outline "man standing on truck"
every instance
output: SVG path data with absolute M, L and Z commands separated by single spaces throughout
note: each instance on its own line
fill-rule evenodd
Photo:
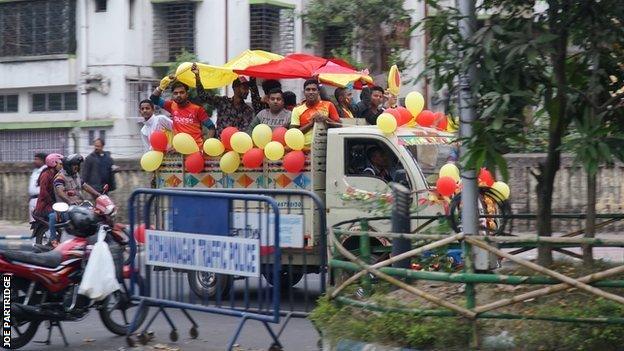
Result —
M 364 100 L 357 104 L 355 109 L 354 114 L 356 118 L 364 118 L 369 125 L 375 125 L 377 118 L 383 111 L 382 106 L 384 98 L 384 89 L 378 86 L 373 86 L 370 90 L 370 96 L 368 99 Z
M 168 86 L 173 77 L 165 77 L 161 82 L 160 86 L 155 89 L 150 98 L 153 103 L 162 107 L 169 112 L 172 118 L 174 135 L 180 133 L 187 133 L 193 138 L 201 151 L 203 144 L 203 136 L 202 127 L 208 128 L 207 137 L 213 137 L 215 128 L 212 122 L 203 107 L 190 102 L 189 97 L 189 87 L 183 83 L 178 81 L 174 82 L 171 86 L 173 100 L 164 100 L 159 97 Z
M 315 79 L 307 79 L 304 83 L 305 104 L 295 107 L 292 112 L 290 127 L 299 128 L 305 135 L 305 145 L 308 146 L 312 143 L 312 130 L 315 123 L 322 123 L 326 124 L 328 128 L 341 126 L 338 112 L 332 102 L 320 100 L 319 89 L 319 82 Z
M 291 112 L 285 109 L 283 95 L 282 91 L 278 88 L 274 88 L 269 93 L 268 105 L 269 107 L 259 112 L 252 121 L 247 129 L 247 131 L 250 135 L 253 130 L 253 128 L 259 124 L 266 124 L 273 128 L 283 126 L 287 127 L 289 125 L 291 117 Z

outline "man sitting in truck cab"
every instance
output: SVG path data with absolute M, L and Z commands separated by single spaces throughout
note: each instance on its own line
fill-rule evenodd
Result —
M 382 179 L 387 182 L 393 181 L 392 174 L 392 170 L 389 164 L 390 160 L 385 153 L 380 147 L 376 146 L 371 146 L 367 152 L 368 158 L 368 165 L 362 172 L 363 175 L 368 175 L 378 177 Z
M 340 121 L 338 113 L 334 104 L 329 101 L 320 100 L 319 89 L 319 82 L 314 79 L 309 79 L 304 82 L 304 87 L 305 103 L 293 109 L 290 126 L 294 128 L 299 128 L 305 135 L 305 145 L 308 146 L 312 143 L 312 130 L 315 123 L 325 123 L 329 127 L 340 127 Z

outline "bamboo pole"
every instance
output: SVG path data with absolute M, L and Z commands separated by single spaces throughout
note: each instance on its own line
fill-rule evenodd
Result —
M 362 267 L 367 271 L 392 284 L 398 287 L 424 299 L 454 311 L 468 318 L 472 319 L 476 317 L 476 313 L 465 308 L 452 303 L 412 286 L 398 280 L 374 268 L 362 261 L 352 254 L 341 245 L 337 244 L 335 247 L 339 250 L 341 254 Z M 336 244 L 336 239 L 332 231 L 331 240 Z
M 467 235 L 464 240 L 476 246 L 484 249 L 496 254 L 497 255 L 508 259 L 533 270 L 552 277 L 569 284 L 574 287 L 581 289 L 601 297 L 615 301 L 624 305 L 624 298 L 620 296 L 606 292 L 600 289 L 591 286 L 564 275 L 531 262 L 522 259 L 495 248 L 481 241 L 472 238 Z
M 559 284 L 539 289 L 525 293 L 509 298 L 503 299 L 481 306 L 475 308 L 475 312 L 480 313 L 488 311 L 527 300 L 530 299 L 539 297 L 565 290 L 571 287 L 568 283 L 561 283 Z M 577 281 L 584 283 L 589 283 L 622 273 L 624 273 L 624 265 L 616 267 L 597 273 L 593 273 L 589 275 L 578 278 Z
M 465 234 L 457 234 L 450 237 L 422 246 L 380 262 L 373 265 L 370 267 L 376 269 L 390 265 L 396 262 L 416 255 L 428 250 L 434 249 L 441 246 L 447 245 L 451 243 L 462 239 Z M 367 273 L 364 269 L 349 278 L 333 291 L 330 298 L 335 298 L 343 289 L 354 282 L 363 275 Z

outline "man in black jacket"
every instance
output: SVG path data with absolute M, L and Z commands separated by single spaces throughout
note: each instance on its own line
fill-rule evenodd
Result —
M 370 90 L 370 96 L 366 99 L 362 99 L 356 106 L 354 112 L 354 118 L 364 118 L 369 125 L 375 125 L 377 117 L 383 112 L 382 106 L 383 102 L 384 92 L 383 88 L 377 86 L 373 86 Z
M 102 193 L 105 185 L 108 184 L 110 192 L 116 189 L 113 168 L 113 160 L 109 152 L 102 150 L 105 144 L 104 140 L 97 138 L 93 142 L 94 151 L 86 157 L 82 170 L 82 180 L 93 187 L 98 192 Z

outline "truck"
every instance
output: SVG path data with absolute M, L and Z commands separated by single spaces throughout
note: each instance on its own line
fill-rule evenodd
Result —
M 392 168 L 392 181 L 402 184 L 411 190 L 414 204 L 429 194 L 428 190 L 439 167 L 447 161 L 453 148 L 454 134 L 429 128 L 415 127 L 400 127 L 391 135 L 385 134 L 375 126 L 349 125 L 343 119 L 343 127 L 327 129 L 321 125 L 315 125 L 313 132 L 313 141 L 309 149 L 304 151 L 306 158 L 305 167 L 299 174 L 288 173 L 282 166 L 282 161 L 270 161 L 266 158 L 261 168 L 249 170 L 242 165 L 232 174 L 223 173 L 219 167 L 219 158 L 207 158 L 203 172 L 195 174 L 184 173 L 182 156 L 178 154 L 167 154 L 155 176 L 157 188 L 229 189 L 233 188 L 254 189 L 303 189 L 315 193 L 324 203 L 328 227 L 345 220 L 372 216 L 370 210 L 356 205 L 343 197 L 351 189 L 358 189 L 373 193 L 390 193 L 389 181 L 362 171 L 371 164 L 367 155 L 374 147 L 382 151 Z M 320 253 L 320 237 L 318 232 L 319 217 L 310 198 L 293 201 L 284 194 L 275 197 L 280 209 L 280 216 L 292 215 L 297 229 L 298 218 L 300 230 L 280 230 L 280 245 L 282 249 L 282 264 L 290 266 L 288 270 L 284 269 L 281 278 L 283 284 L 296 285 L 305 273 L 318 272 L 321 264 Z M 203 272 L 189 272 L 189 282 L 193 291 L 202 297 L 215 295 L 215 274 Z M 425 208 L 419 215 L 436 215 L 444 212 L 443 207 L 434 205 Z M 381 221 L 368 230 L 382 231 L 391 229 L 389 221 Z M 358 238 L 345 238 L 344 246 L 356 248 Z M 371 238 L 371 245 L 389 245 L 381 239 Z M 232 222 L 237 225 L 235 214 L 243 210 L 234 206 Z M 412 227 L 420 224 L 418 220 L 414 220 Z

